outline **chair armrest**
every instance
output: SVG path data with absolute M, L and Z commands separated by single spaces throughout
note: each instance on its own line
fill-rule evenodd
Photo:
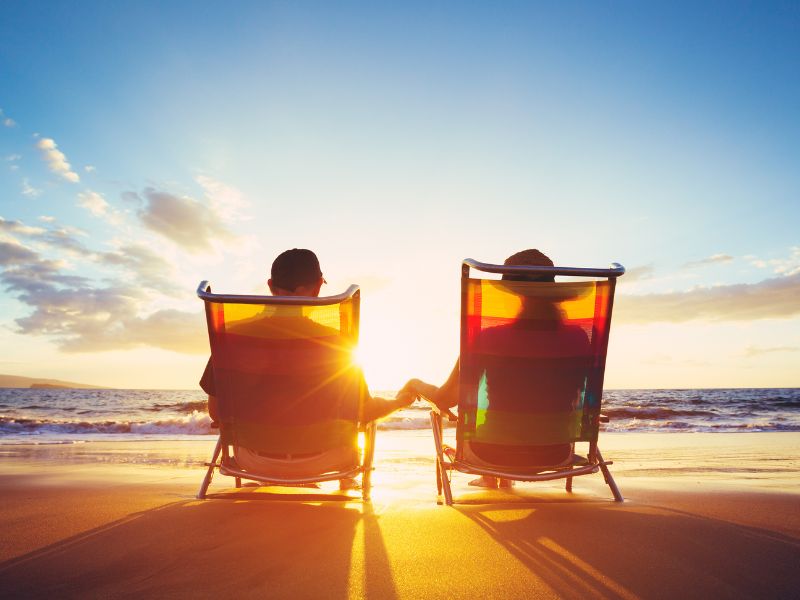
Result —
M 446 418 L 448 421 L 453 422 L 457 421 L 457 416 L 452 412 L 448 409 L 443 409 L 438 406 L 430 400 L 425 399 L 430 405 L 432 410 L 441 416 Z

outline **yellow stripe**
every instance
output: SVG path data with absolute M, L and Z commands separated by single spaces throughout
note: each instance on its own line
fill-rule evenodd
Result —
M 468 285 L 468 306 L 469 314 L 479 314 L 485 317 L 506 318 L 517 318 L 521 311 L 524 299 L 528 301 L 529 311 L 526 318 L 547 318 L 551 311 L 546 310 L 548 306 L 556 306 L 562 313 L 562 317 L 569 319 L 588 319 L 594 316 L 596 293 L 597 286 L 607 285 L 607 282 L 567 282 L 551 283 L 513 282 L 489 280 L 469 280 Z M 478 294 L 480 294 L 481 305 L 479 313 L 477 305 Z

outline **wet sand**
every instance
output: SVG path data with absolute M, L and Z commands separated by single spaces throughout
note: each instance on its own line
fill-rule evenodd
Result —
M 193 499 L 213 442 L 98 442 L 57 446 L 0 446 L 0 597 L 216 597 L 221 596 L 314 598 L 527 597 L 796 597 L 800 573 L 800 434 L 622 434 L 601 436 L 603 450 L 627 502 L 614 503 L 599 474 L 575 479 L 574 494 L 565 494 L 562 482 L 518 484 L 511 492 L 469 488 L 470 475 L 454 475 L 455 508 L 436 505 L 431 439 L 423 432 L 379 432 L 373 500 L 369 505 L 326 484 L 322 490 L 247 487 L 235 491 L 232 479 L 216 476 L 207 501 Z

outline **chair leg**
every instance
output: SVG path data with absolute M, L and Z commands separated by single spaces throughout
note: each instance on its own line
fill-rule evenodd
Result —
M 217 460 L 221 451 L 222 444 L 220 436 L 217 441 L 213 455 L 202 483 L 197 495 L 197 499 L 205 499 L 207 491 L 212 479 L 214 470 L 217 466 Z
M 437 489 L 444 492 L 445 505 L 451 506 L 453 503 L 452 493 L 445 463 L 443 448 L 442 436 L 441 417 L 432 410 L 430 416 L 435 446 L 437 455 L 436 459 L 438 479 Z
M 616 502 L 623 502 L 624 498 L 616 484 L 600 452 L 599 447 L 596 450 L 601 469 L 606 483 L 611 490 Z
M 241 479 L 240 477 L 236 477 L 235 480 L 235 487 L 237 488 L 241 488 Z
M 364 451 L 362 481 L 361 486 L 362 490 L 362 501 L 367 502 L 371 501 L 371 484 L 372 464 L 374 456 L 374 451 L 376 438 L 377 424 L 374 421 L 367 426 L 365 433 L 365 444 Z
M 440 471 L 441 475 L 440 479 L 444 493 L 444 499 L 447 506 L 453 506 L 453 500 L 451 488 L 447 470 L 444 466 L 443 460 L 440 464 Z
M 567 477 L 565 486 L 566 492 L 571 493 L 572 493 L 572 491 L 573 477 Z

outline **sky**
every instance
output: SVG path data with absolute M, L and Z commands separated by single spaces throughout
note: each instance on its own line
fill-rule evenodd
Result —
M 800 5 L 790 2 L 393 2 L 10 2 L 0 10 L 0 373 L 62 379 L 122 388 L 195 388 L 209 351 L 197 283 L 206 278 L 218 293 L 264 293 L 272 259 L 288 247 L 312 248 L 320 258 L 330 296 L 356 282 L 362 289 L 361 356 L 372 391 L 396 389 L 411 376 L 441 383 L 457 359 L 460 261 L 467 257 L 494 263 L 523 248 L 539 248 L 561 266 L 604 267 L 616 261 L 628 269 L 617 288 L 606 376 L 606 388 L 800 387 Z

